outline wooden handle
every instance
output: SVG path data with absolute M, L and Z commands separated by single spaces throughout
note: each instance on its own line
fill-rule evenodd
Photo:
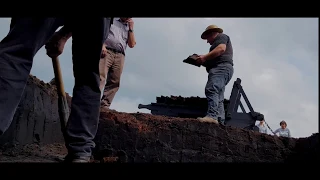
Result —
M 56 58 L 52 58 L 53 67 L 55 76 L 55 80 L 57 88 L 58 94 L 59 95 L 63 95 L 61 96 L 65 97 L 65 92 L 64 85 L 63 81 L 62 76 L 60 65 L 58 57 L 54 57 Z
M 55 76 L 55 80 L 57 89 L 58 97 L 58 108 L 61 126 L 62 132 L 65 133 L 65 130 L 67 123 L 69 115 L 69 109 L 66 97 L 66 94 L 64 89 L 64 85 L 63 81 L 62 76 L 60 65 L 58 57 L 54 57 L 56 58 L 52 58 L 53 67 Z

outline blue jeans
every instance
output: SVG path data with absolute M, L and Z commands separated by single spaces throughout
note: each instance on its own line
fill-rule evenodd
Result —
M 234 72 L 233 66 L 229 63 L 222 63 L 218 65 L 216 66 L 218 67 L 211 68 L 208 72 L 208 80 L 205 89 L 205 94 L 207 98 L 208 104 L 207 116 L 216 119 L 221 118 L 221 121 L 225 119 L 224 103 L 224 98 L 225 86 L 228 84 L 232 77 Z
M 91 156 L 92 149 L 95 145 L 93 139 L 96 134 L 98 127 L 100 104 L 99 73 L 99 64 L 101 53 L 101 47 L 108 34 L 110 21 L 106 18 L 81 18 L 83 19 L 72 18 L 69 22 L 72 33 L 72 54 L 75 83 L 73 90 L 73 94 L 71 108 L 71 113 L 68 122 L 65 135 L 66 146 L 70 157 L 87 156 Z M 33 63 L 33 58 L 38 51 L 51 37 L 58 28 L 63 25 L 64 21 L 59 18 L 18 18 L 13 22 L 8 34 L 0 43 L 0 136 L 7 130 L 10 125 L 25 88 Z M 83 43 L 90 44 L 90 46 L 84 46 Z

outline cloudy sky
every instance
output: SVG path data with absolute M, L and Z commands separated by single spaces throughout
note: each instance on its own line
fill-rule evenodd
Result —
M 135 48 L 127 50 L 126 60 L 120 88 L 110 108 L 125 112 L 149 112 L 151 111 L 138 109 L 138 104 L 148 104 L 156 101 L 156 96 L 165 95 L 197 96 L 204 97 L 204 89 L 207 79 L 207 73 L 203 67 L 199 68 L 181 62 L 192 53 L 203 54 L 209 52 L 209 45 L 199 37 L 202 32 L 209 24 L 215 24 L 223 28 L 225 33 L 230 36 L 234 50 L 235 73 L 230 83 L 226 88 L 225 97 L 229 98 L 233 82 L 238 78 L 242 78 L 242 85 L 255 111 L 262 112 L 265 116 L 266 120 L 273 130 L 279 127 L 279 121 L 285 120 L 294 137 L 306 137 L 318 131 L 318 26 L 318 19 L 314 18 L 266 18 L 262 19 L 258 18 L 135 18 L 135 34 L 137 42 Z M 46 82 L 50 81 L 54 75 L 50 59 L 46 55 L 43 47 L 36 56 L 34 61 L 34 65 L 31 73 Z M 71 52 L 71 40 L 66 45 L 64 53 L 60 57 L 66 91 L 71 95 L 74 82 L 72 73 Z M 10 18 L 0 18 L 0 35 L 1 39 L 8 33 Z

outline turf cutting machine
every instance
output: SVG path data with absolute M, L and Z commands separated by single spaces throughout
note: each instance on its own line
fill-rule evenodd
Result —
M 237 78 L 233 85 L 233 88 L 229 100 L 225 99 L 224 101 L 225 115 L 225 120 L 218 120 L 223 124 L 227 126 L 232 126 L 251 130 L 258 131 L 258 129 L 255 125 L 257 121 L 264 119 L 264 115 L 254 111 L 241 85 L 241 79 Z M 189 97 L 185 98 L 180 96 L 176 96 L 166 97 L 162 96 L 156 98 L 157 102 L 146 105 L 139 104 L 138 109 L 147 109 L 151 110 L 151 114 L 156 115 L 162 115 L 172 117 L 192 118 L 201 117 L 205 116 L 206 114 L 208 104 L 206 98 L 194 97 Z M 240 100 L 242 96 L 250 112 L 246 112 L 246 111 L 241 101 Z M 239 105 L 242 112 L 238 112 Z

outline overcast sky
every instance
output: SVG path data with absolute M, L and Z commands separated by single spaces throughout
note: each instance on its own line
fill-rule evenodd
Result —
M 241 78 L 243 87 L 255 111 L 263 113 L 268 123 L 273 130 L 278 129 L 280 120 L 285 120 L 294 137 L 306 137 L 318 131 L 318 30 L 318 18 L 312 18 L 230 18 L 134 18 L 135 24 L 135 33 L 137 44 L 132 50 L 128 48 L 120 88 L 111 107 L 117 111 L 130 112 L 151 112 L 147 110 L 137 109 L 139 103 L 146 104 L 156 101 L 156 96 L 166 95 L 196 96 L 205 97 L 204 90 L 207 79 L 207 73 L 204 67 L 200 68 L 182 63 L 182 60 L 193 53 L 204 54 L 209 51 L 209 45 L 199 37 L 204 29 L 211 24 L 215 24 L 224 29 L 224 33 L 230 36 L 234 51 L 234 76 L 226 89 L 225 96 L 228 100 L 231 92 L 232 85 L 236 78 Z M 50 81 L 54 76 L 50 58 L 46 55 L 43 47 L 35 57 L 33 68 L 31 73 L 46 82 Z M 64 52 L 60 57 L 66 91 L 71 95 L 74 83 L 71 59 L 71 40 L 66 45 Z M 9 31 L 10 18 L 0 18 L 0 36 L 1 40 Z

